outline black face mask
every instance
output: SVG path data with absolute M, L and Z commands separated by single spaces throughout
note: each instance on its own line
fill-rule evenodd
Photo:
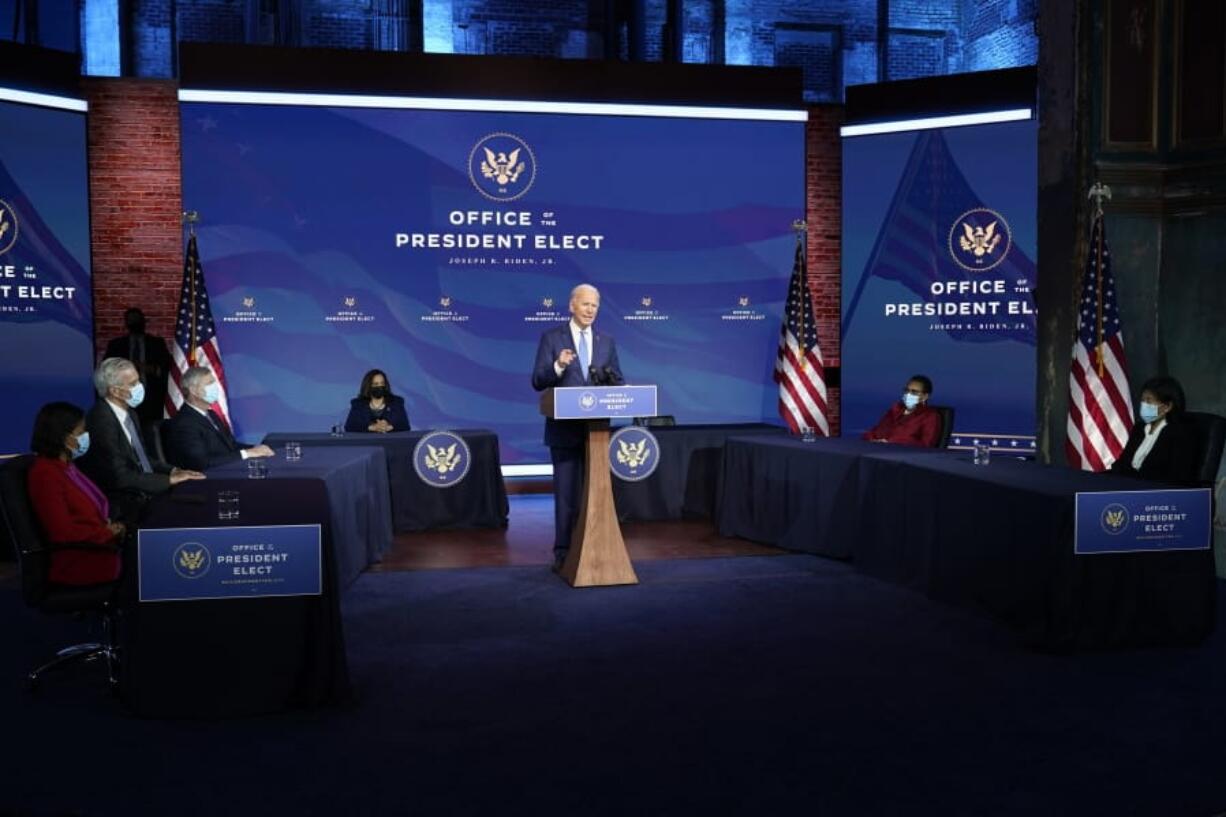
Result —
M 370 389 L 370 397 L 378 399 L 385 398 L 389 392 L 385 386 L 375 386 Z

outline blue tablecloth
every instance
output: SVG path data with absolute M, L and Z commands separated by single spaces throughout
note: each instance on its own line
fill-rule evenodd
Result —
M 280 479 L 242 480 L 222 477 L 179 485 L 150 503 L 142 528 L 217 527 L 217 492 L 223 490 L 240 490 L 242 515 L 233 525 L 320 524 L 322 537 L 322 594 L 305 596 L 135 603 L 135 575 L 128 573 L 130 603 L 118 631 L 124 651 L 121 664 L 121 694 L 126 704 L 138 715 L 178 719 L 218 718 L 272 712 L 294 707 L 318 707 L 346 700 L 350 691 L 339 600 L 336 542 L 347 516 L 335 514 L 326 477 L 283 475 Z M 131 566 L 137 562 L 130 554 L 124 560 Z
M 1216 587 L 1211 551 L 1076 556 L 1073 552 L 1073 511 L 1077 491 L 1144 490 L 1171 487 L 1108 474 L 1095 474 L 998 457 L 987 467 L 972 464 L 969 453 L 879 445 L 846 438 L 805 443 L 790 439 L 730 438 L 725 447 L 725 473 L 718 514 L 720 533 L 816 554 L 848 559 L 864 572 L 923 591 L 932 597 L 985 610 L 1017 629 L 1028 642 L 1054 649 L 1198 642 L 1212 629 Z
M 386 434 L 364 433 L 349 433 L 339 436 L 316 432 L 308 433 L 279 432 L 267 435 L 263 441 L 281 453 L 285 442 L 298 441 L 306 448 L 323 448 L 377 446 L 385 452 L 393 525 L 396 533 L 448 528 L 504 527 L 507 523 L 509 505 L 502 477 L 497 435 L 490 430 L 456 430 L 468 445 L 472 456 L 471 468 L 462 482 L 443 489 L 424 483 L 414 471 L 412 456 L 416 445 L 428 431 L 394 432 Z
M 629 482 L 613 477 L 613 492 L 619 519 L 624 522 L 670 520 L 688 517 L 709 518 L 713 516 L 719 489 L 724 442 L 731 435 L 756 435 L 779 436 L 788 433 L 784 427 L 753 423 L 738 424 L 663 426 L 650 429 L 660 444 L 660 458 L 655 472 L 644 480 Z
M 340 448 L 307 447 L 304 442 L 302 459 L 296 462 L 286 462 L 283 449 L 277 449 L 276 457 L 264 460 L 268 465 L 268 480 L 247 480 L 247 462 L 232 463 L 208 471 L 209 483 L 215 486 L 224 480 L 240 492 L 240 503 L 244 514 L 250 503 L 241 497 L 252 483 L 310 478 L 322 480 L 326 488 L 330 518 L 334 533 L 333 549 L 338 579 L 342 589 L 350 585 L 368 565 L 379 561 L 391 544 L 393 532 L 386 460 L 383 447 L 369 445 Z M 297 500 L 288 488 L 276 501 L 290 506 Z

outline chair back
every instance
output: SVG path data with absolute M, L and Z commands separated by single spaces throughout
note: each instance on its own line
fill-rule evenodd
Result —
M 948 406 L 930 405 L 928 406 L 939 414 L 941 421 L 940 435 L 936 444 L 934 447 L 941 448 L 947 448 L 954 427 L 955 411 L 953 407 Z
M 37 524 L 27 490 L 27 473 L 35 456 L 26 454 L 9 460 L 0 465 L 0 517 L 13 544 L 20 574 L 23 597 L 27 604 L 34 607 L 40 606 L 47 594 L 49 557 L 45 542 Z
M 1216 481 L 1226 440 L 1226 417 L 1210 413 L 1198 412 L 1185 412 L 1184 414 L 1188 421 L 1195 425 L 1201 444 L 1201 457 L 1198 465 L 1197 480 L 1201 485 L 1212 487 Z
M 165 420 L 157 420 L 149 425 L 149 432 L 144 436 L 148 438 L 157 461 L 162 462 L 168 462 L 165 455 L 165 449 L 162 431 Z
M 646 427 L 668 427 L 676 425 L 675 415 L 658 415 L 651 417 L 636 417 L 632 420 L 634 425 Z

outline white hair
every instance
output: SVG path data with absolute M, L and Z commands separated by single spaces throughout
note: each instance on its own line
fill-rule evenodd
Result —
M 131 361 L 120 357 L 113 357 L 102 360 L 95 372 L 93 378 L 95 388 L 99 397 L 106 398 L 109 388 L 121 386 L 121 378 L 124 373 L 129 370 L 135 371 L 135 366 Z
M 180 388 L 183 393 L 190 393 L 200 381 L 211 374 L 211 370 L 205 367 L 199 366 L 194 366 L 188 368 L 182 375 L 180 381 Z
M 600 294 L 598 289 L 594 286 L 586 283 L 582 283 L 573 288 L 570 295 L 570 301 L 573 302 L 584 290 L 589 290 L 596 295 L 597 302 L 600 298 Z

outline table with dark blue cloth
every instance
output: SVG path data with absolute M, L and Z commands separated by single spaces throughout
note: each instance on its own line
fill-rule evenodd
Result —
M 625 522 L 672 520 L 686 517 L 713 518 L 722 470 L 723 445 L 726 439 L 734 435 L 786 435 L 787 428 L 757 423 L 736 424 L 663 426 L 650 428 L 660 447 L 659 462 L 654 472 L 645 479 L 633 482 L 613 478 L 613 492 L 619 520 Z
M 283 448 L 277 448 L 275 457 L 267 458 L 268 480 L 307 478 L 323 479 L 327 489 L 329 511 L 334 531 L 334 555 L 340 588 L 347 588 L 366 567 L 379 561 L 393 540 L 392 517 L 385 452 L 382 447 L 369 445 L 343 448 L 308 447 L 304 441 L 301 459 L 295 462 L 286 461 Z M 248 465 L 244 460 L 210 469 L 207 473 L 210 479 L 246 479 Z M 247 484 L 245 480 L 240 486 L 240 495 Z
M 212 475 L 209 480 L 184 483 L 151 501 L 142 528 L 172 528 L 314 524 L 321 525 L 321 595 L 137 603 L 135 571 L 129 571 L 125 607 L 118 630 L 122 647 L 120 692 L 125 702 L 138 716 L 191 719 L 232 717 L 345 702 L 350 690 L 339 600 L 339 586 L 335 546 L 339 533 L 327 477 L 282 474 L 276 479 L 256 480 Z M 240 491 L 240 519 L 224 522 L 217 520 L 217 493 L 224 490 Z M 124 557 L 128 565 L 137 564 L 133 555 Z
M 1095 474 L 996 456 L 988 466 L 974 466 L 968 453 L 880 445 L 845 438 L 807 443 L 790 440 L 731 438 L 725 446 L 725 476 L 718 515 L 720 532 L 791 549 L 849 559 L 860 571 L 922 591 L 935 599 L 985 610 L 1015 629 L 1027 643 L 1056 650 L 1199 642 L 1213 627 L 1216 587 L 1211 550 L 1078 556 L 1073 553 L 1075 494 L 1088 491 L 1159 490 L 1172 487 L 1109 474 Z
M 338 436 L 319 432 L 303 433 L 278 432 L 267 435 L 263 440 L 281 455 L 286 441 L 298 441 L 306 448 L 378 446 L 385 452 L 394 529 L 396 533 L 448 528 L 492 527 L 506 527 L 509 508 L 505 486 L 502 478 L 498 439 L 494 432 L 486 430 L 455 430 L 468 445 L 472 458 L 470 469 L 462 481 L 454 485 L 442 488 L 427 484 L 418 477 L 413 466 L 413 452 L 418 443 L 429 430 L 383 433 L 348 433 Z

